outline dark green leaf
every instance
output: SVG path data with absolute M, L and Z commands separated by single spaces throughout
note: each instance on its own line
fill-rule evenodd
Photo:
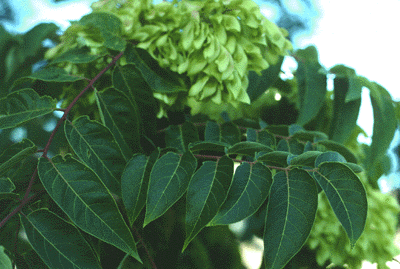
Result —
M 299 116 L 296 123 L 302 126 L 307 123 L 315 117 L 324 103 L 326 92 L 326 74 L 321 73 L 322 67 L 318 61 L 318 54 L 316 48 L 311 46 L 303 50 L 300 50 L 296 52 L 298 59 L 298 67 L 296 75 L 297 75 L 298 87 L 300 102 L 300 107 Z
M 15 190 L 15 186 L 13 182 L 8 178 L 0 178 L 0 201 L 4 199 L 5 200 L 10 200 L 15 199 L 13 200 L 18 200 L 19 196 L 18 194 L 12 192 Z M 1 261 L 0 264 L 1 266 Z
M 334 141 L 328 140 L 322 140 L 315 143 L 318 145 L 323 145 L 326 149 L 338 152 L 339 153 L 348 161 L 346 162 L 357 163 L 357 159 L 353 153 L 347 148 L 341 144 Z
M 230 122 L 226 122 L 222 124 L 220 128 L 220 142 L 223 142 L 228 144 L 233 145 L 240 142 L 241 141 L 240 136 L 241 138 L 241 134 L 239 128 L 234 123 Z
M 314 165 L 315 167 L 319 167 L 322 163 L 327 162 L 337 162 L 346 163 L 346 159 L 340 154 L 337 152 L 331 151 L 327 151 L 329 152 L 325 152 L 320 155 L 315 159 L 315 163 Z
M 123 92 L 129 97 L 132 102 L 137 104 L 143 124 L 145 123 L 145 132 L 151 137 L 156 130 L 156 116 L 158 112 L 159 108 L 159 104 L 153 96 L 153 93 L 150 87 L 146 82 L 138 69 L 132 64 L 128 64 L 114 69 L 112 77 L 113 85 L 114 87 Z
M 395 115 L 395 109 L 390 95 L 385 88 L 378 84 L 373 82 L 369 82 L 362 86 L 368 87 L 370 91 L 371 103 L 372 103 L 374 118 L 373 134 L 372 139 L 370 154 L 368 155 L 365 163 L 365 167 L 369 167 L 373 165 L 375 161 L 385 154 L 393 138 L 395 131 L 397 127 L 397 121 Z
M 208 151 L 219 152 L 224 153 L 226 148 L 230 147 L 230 145 L 226 143 L 220 142 L 210 142 L 204 141 L 206 142 L 200 141 L 199 142 L 191 143 L 188 147 L 191 152 Z
M 23 160 L 35 153 L 37 149 L 36 145 L 31 141 L 27 139 L 24 139 L 20 142 L 12 145 L 5 150 L 0 156 L 0 175 L 4 175 L 8 170 L 18 164 Z
M 246 142 L 240 142 L 234 145 L 228 149 L 227 153 L 230 154 L 239 154 L 246 155 L 254 157 L 254 153 L 263 151 L 265 152 L 269 152 L 273 151 L 273 149 L 260 143 L 254 142 L 244 141 Z
M 76 227 L 62 219 L 48 210 L 40 209 L 29 214 L 26 218 L 21 216 L 21 221 L 25 229 L 26 234 L 29 241 L 32 246 L 46 264 L 48 266 L 55 269 L 58 268 L 101 268 L 100 263 L 94 252 Z
M 15 127 L 22 123 L 26 122 L 35 118 L 43 116 L 52 113 L 56 107 L 56 100 L 55 100 L 48 96 L 40 96 L 32 89 L 24 89 L 22 90 L 16 91 L 8 95 L 4 98 L 0 99 L 0 129 L 6 129 Z
M 248 128 L 246 132 L 246 135 L 247 141 L 252 142 L 257 142 L 257 130 L 256 130 L 252 128 Z
M 301 154 L 304 150 L 304 144 L 301 143 L 295 140 L 289 140 L 281 139 L 278 143 L 276 151 L 287 151 L 295 155 L 297 155 Z
M 359 173 L 363 171 L 364 169 L 360 166 L 354 163 L 346 163 L 345 165 L 349 167 L 354 173 Z
M 207 121 L 205 131 L 205 141 L 214 142 L 219 142 L 221 141 L 220 136 L 220 129 L 219 125 L 215 122 L 211 121 Z
M 136 219 L 143 208 L 146 202 L 146 198 L 147 192 L 151 169 L 153 168 L 155 162 L 159 156 L 159 150 L 157 148 L 148 158 L 144 155 L 140 154 L 135 154 L 130 160 L 127 164 L 123 172 L 121 179 L 122 197 L 127 213 L 131 225 Z
M 135 242 L 131 233 L 118 209 L 117 205 L 111 194 L 94 172 L 86 166 L 68 155 L 64 159 L 59 155 L 50 160 L 43 158 L 39 158 L 38 170 L 38 174 L 41 181 L 47 192 L 55 202 L 80 229 L 120 249 L 140 261 L 136 248 Z
M 101 119 L 103 124 L 110 129 L 121 150 L 126 161 L 132 156 L 132 152 L 141 152 L 140 141 L 140 123 L 138 111 L 136 105 L 131 102 L 125 94 L 113 88 L 109 88 L 96 93 L 97 100 Z
M 335 74 L 335 76 L 340 78 L 344 77 L 348 79 L 349 81 L 349 88 L 346 94 L 345 101 L 346 103 L 360 99 L 361 99 L 361 93 L 362 87 L 360 79 L 356 74 L 355 70 L 351 68 L 344 65 L 336 65 L 330 69 L 329 72 Z
M 268 195 L 272 181 L 272 175 L 270 170 L 266 166 L 261 163 L 251 164 L 244 162 L 236 169 L 234 177 L 225 202 L 221 207 L 218 213 L 209 224 L 209 226 L 218 225 L 224 225 L 234 223 L 244 219 L 249 216 L 255 213 L 264 202 Z
M 71 123 L 68 121 L 65 122 L 65 135 L 71 147 L 82 162 L 93 170 L 107 188 L 116 194 L 120 194 L 121 187 L 120 182 L 121 171 L 126 164 L 119 147 L 109 129 L 98 122 L 90 120 L 88 116 L 84 115 L 76 119 Z
M 314 180 L 306 171 L 298 169 L 294 169 L 287 172 L 278 172 L 274 177 L 270 192 L 264 234 L 264 255 L 266 268 L 275 268 L 280 269 L 284 267 L 301 248 L 304 244 L 309 235 L 313 225 L 318 205 L 318 198 L 316 185 Z
M 289 152 L 283 151 L 273 151 L 275 152 L 270 152 L 263 154 L 257 158 L 257 161 L 261 161 L 262 162 L 266 165 L 268 165 L 280 167 L 286 167 L 288 166 L 287 161 L 287 159 L 290 154 Z
M 291 136 L 291 138 L 296 139 L 303 141 L 313 141 L 316 139 L 328 139 L 328 137 L 325 133 L 316 131 L 298 131 Z
M 154 92 L 163 93 L 173 93 L 181 91 L 186 91 L 189 89 L 186 89 L 183 82 L 172 79 L 176 77 L 164 69 L 163 73 L 166 75 L 161 75 L 157 73 L 153 70 L 159 65 L 155 60 L 151 58 L 147 51 L 128 45 L 125 54 L 127 63 L 134 64 L 141 73 L 141 74 L 147 83 Z
M 270 126 L 266 126 L 265 129 L 266 130 L 273 134 L 281 136 L 287 137 L 289 136 L 289 132 L 288 125 L 268 125 Z
M 354 246 L 356 242 L 363 232 L 366 220 L 368 207 L 366 193 L 362 184 L 358 177 L 354 174 L 352 170 L 344 164 L 337 162 L 324 162 L 319 165 L 318 172 L 314 172 L 314 176 L 325 193 L 333 210 L 346 232 L 350 240 L 351 245 Z
M 188 148 L 189 143 L 193 143 L 199 141 L 198 131 L 196 127 L 193 123 L 189 122 L 185 122 L 184 124 L 180 125 L 170 125 L 165 131 L 165 138 L 166 146 L 169 147 L 177 148 L 179 152 L 184 153 Z
M 188 150 L 180 157 L 178 154 L 170 152 L 166 154 L 156 161 L 151 172 L 146 204 L 146 213 L 144 222 L 144 226 L 161 216 L 184 194 L 187 189 L 190 180 L 197 166 L 197 160 Z
M 316 158 L 322 154 L 322 152 L 318 151 L 307 151 L 291 159 L 290 164 L 290 165 L 295 166 L 305 166 L 314 167 L 315 162 Z
M 303 132 L 306 130 L 303 127 L 297 124 L 291 124 L 288 129 L 289 131 L 289 136 L 293 136 L 295 133 L 299 132 Z
M 276 147 L 276 140 L 274 135 L 272 134 L 267 130 L 262 130 L 257 132 L 257 142 L 265 145 L 269 147 L 274 148 Z
M 119 18 L 111 13 L 107 12 L 108 13 L 102 12 L 93 12 L 93 13 L 83 16 L 78 23 L 87 26 L 91 28 L 91 29 L 96 28 L 100 30 L 101 34 L 105 41 L 103 45 L 107 48 L 114 50 L 123 51 L 126 45 L 126 41 L 121 37 L 121 30 L 122 24 Z
M 186 199 L 186 218 L 185 222 L 186 232 L 186 237 L 183 249 L 184 250 L 193 238 L 207 225 L 217 213 L 219 208 L 225 200 L 229 188 L 232 181 L 234 166 L 233 162 L 228 156 L 224 156 L 216 162 L 212 161 L 205 161 L 197 172 L 193 176 L 189 184 Z
M 248 75 L 249 83 L 247 90 L 247 92 L 251 101 L 252 102 L 258 98 L 262 94 L 267 91 L 268 88 L 272 86 L 279 77 L 279 72 L 281 71 L 281 67 L 284 57 L 280 57 L 278 63 L 262 71 L 260 76 L 254 71 L 250 71 Z
M 84 77 L 81 77 L 70 75 L 63 69 L 55 67 L 50 66 L 34 73 L 26 77 L 27 78 L 35 80 L 38 80 L 50 82 L 73 82 L 84 79 Z
M 359 84 L 356 86 L 359 88 L 350 90 L 350 82 L 349 77 L 337 76 L 334 80 L 334 90 L 333 113 L 333 117 L 330 128 L 329 135 L 330 139 L 340 143 L 344 143 L 348 139 L 356 125 L 361 103 L 361 98 L 354 100 L 346 102 L 346 97 L 348 92 L 352 91 L 358 91 L 361 96 L 361 85 Z
M 68 51 L 62 54 L 51 62 L 51 64 L 53 64 L 63 62 L 68 62 L 76 64 L 89 63 L 94 61 L 99 58 L 106 55 L 104 54 L 106 53 L 99 55 L 94 55 L 90 54 L 90 48 L 86 47 L 82 47 L 80 48 L 75 48 Z

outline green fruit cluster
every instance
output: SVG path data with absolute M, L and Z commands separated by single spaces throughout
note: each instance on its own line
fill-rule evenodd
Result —
M 368 212 L 365 229 L 355 246 L 352 249 L 345 231 L 337 219 L 332 209 L 326 196 L 322 191 L 319 195 L 319 200 L 317 213 L 313 228 L 307 242 L 308 247 L 315 251 L 317 263 L 321 266 L 327 262 L 331 262 L 337 265 L 342 265 L 346 264 L 351 268 L 360 268 L 364 260 L 378 264 L 378 268 L 387 268 L 386 262 L 391 261 L 394 256 L 400 254 L 400 250 L 394 245 L 394 239 L 396 231 L 397 219 L 397 215 L 400 211 L 400 208 L 394 197 L 374 189 L 365 181 L 363 182 L 368 198 Z
M 223 104 L 229 104 L 236 108 L 242 103 L 250 104 L 250 100 L 246 92 L 248 84 L 248 71 L 253 70 L 259 73 L 263 70 L 276 63 L 281 55 L 285 55 L 292 47 L 291 43 L 284 37 L 288 34 L 285 30 L 278 27 L 263 16 L 258 5 L 252 0 L 215 0 L 193 1 L 188 0 L 167 2 L 165 1 L 155 5 L 149 0 L 103 0 L 92 4 L 93 11 L 106 12 L 116 15 L 122 22 L 121 38 L 137 43 L 137 47 L 147 50 L 152 57 L 157 60 L 161 68 L 167 68 L 177 73 L 187 75 L 191 82 L 186 94 L 170 93 L 157 93 L 153 96 L 161 102 L 161 111 L 158 116 L 165 116 L 165 109 L 174 104 L 179 97 L 179 102 L 191 106 L 193 115 Z M 83 25 L 72 25 L 65 33 L 62 38 L 62 43 L 48 52 L 47 57 L 52 58 L 71 48 L 78 46 L 88 46 L 93 54 L 103 53 L 105 49 L 96 32 Z M 72 71 L 77 72 L 76 67 L 69 67 Z

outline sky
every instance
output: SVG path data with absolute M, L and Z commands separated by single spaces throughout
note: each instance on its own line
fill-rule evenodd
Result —
M 310 45 L 315 45 L 319 52 L 321 64 L 326 68 L 330 68 L 337 64 L 343 64 L 355 69 L 358 74 L 378 83 L 387 89 L 395 101 L 400 101 L 400 88 L 395 75 L 396 67 L 400 61 L 400 53 L 398 49 L 398 32 L 397 28 L 400 24 L 400 0 L 387 0 L 383 1 L 371 0 L 337 0 L 333 1 L 317 0 L 308 0 L 317 8 L 317 13 L 309 9 L 298 0 L 284 0 L 289 11 L 304 16 L 312 17 L 311 25 L 311 31 L 295 36 L 293 44 L 295 49 L 304 48 Z M 56 22 L 64 31 L 69 25 L 68 20 L 77 20 L 91 11 L 89 6 L 94 0 L 71 1 L 64 3 L 53 4 L 48 0 L 11 0 L 10 3 L 17 14 L 17 25 L 4 24 L 7 30 L 17 32 L 24 32 L 41 22 Z M 368 90 L 363 88 L 361 110 L 357 124 L 365 130 L 369 137 L 367 138 L 360 136 L 359 141 L 370 145 L 373 126 L 373 117 Z M 266 17 L 273 21 L 279 18 L 275 8 L 270 4 L 266 4 L 261 0 L 256 0 Z M 293 65 L 289 59 L 286 64 Z M 162 0 L 155 0 L 155 4 Z

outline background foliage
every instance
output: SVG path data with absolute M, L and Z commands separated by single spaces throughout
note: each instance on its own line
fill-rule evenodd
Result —
M 232 100 L 236 88 L 226 83 L 231 92 L 225 100 L 230 106 L 216 106 L 200 95 L 193 106 L 189 93 L 205 70 L 190 71 L 195 65 L 191 63 L 186 71 L 180 72 L 165 64 L 157 46 L 168 44 L 154 39 L 149 46 L 143 45 L 146 40 L 129 36 L 138 32 L 125 28 L 123 8 L 119 7 L 112 12 L 95 12 L 74 23 L 64 36 L 58 38 L 54 24 L 40 24 L 24 35 L 13 36 L 0 27 L 1 80 L 0 119 L 1 134 L 7 136 L 15 127 L 26 126 L 30 138 L 8 146 L 6 139 L 2 140 L 0 160 L 1 243 L 0 260 L 9 269 L 14 263 L 19 268 L 242 268 L 237 239 L 225 225 L 245 219 L 247 223 L 243 236 L 238 240 L 250 240 L 254 235 L 264 238 L 264 268 L 324 268 L 331 263 L 359 268 L 362 260 L 377 262 L 383 269 L 385 263 L 400 252 L 393 245 L 398 206 L 392 197 L 379 193 L 376 180 L 385 172 L 386 151 L 397 126 L 395 104 L 383 86 L 357 75 L 350 67 L 338 65 L 327 70 L 319 63 L 316 47 L 311 47 L 291 53 L 299 65 L 292 79 L 282 79 L 280 75 L 283 53 L 274 46 L 276 60 L 268 62 L 269 68 L 260 71 L 249 67 L 243 80 L 250 103 L 241 97 Z M 357 137 L 362 131 L 356 124 L 360 106 L 362 87 L 368 87 L 374 112 L 374 132 L 371 146 L 358 144 Z M 137 6 L 132 18 L 138 18 L 142 32 L 148 32 L 153 18 L 147 12 L 153 8 L 159 16 L 164 8 L 173 8 L 166 3 L 157 7 Z M 45 57 L 42 41 L 48 37 L 60 45 L 47 52 L 48 65 L 32 73 L 32 65 Z M 60 100 L 64 115 L 50 135 L 40 127 L 52 117 Z M 209 20 L 206 12 L 200 16 L 209 26 L 224 12 L 218 9 Z M 333 91 L 327 91 L 327 74 L 335 74 Z M 252 17 L 242 17 L 243 25 L 252 28 Z M 219 66 L 222 77 L 225 73 L 225 58 L 221 58 Z M 199 114 L 193 113 L 199 103 L 204 106 Z M 208 32 L 221 39 L 219 30 Z M 278 93 L 283 97 L 279 102 L 275 97 Z M 27 239 L 18 234 L 22 230 Z M 266 29 L 279 29 L 269 25 Z

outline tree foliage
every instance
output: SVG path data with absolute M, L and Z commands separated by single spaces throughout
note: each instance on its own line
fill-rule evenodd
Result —
M 332 211 L 353 249 L 364 232 L 368 230 L 369 195 L 383 171 L 379 170 L 397 125 L 394 103 L 386 90 L 378 84 L 356 74 L 353 69 L 339 64 L 327 71 L 319 62 L 316 48 L 310 47 L 292 54 L 298 65 L 293 78 L 284 80 L 280 77 L 283 54 L 273 45 L 275 55 L 265 54 L 269 61 L 263 62 L 247 51 L 242 54 L 256 62 L 241 74 L 225 68 L 242 61 L 227 55 L 229 48 L 214 58 L 218 69 L 217 74 L 209 72 L 215 67 L 200 56 L 178 60 L 169 66 L 163 62 L 161 47 L 168 43 L 160 36 L 147 44 L 144 35 L 145 21 L 153 19 L 142 6 L 137 5 L 131 21 L 119 13 L 121 6 L 113 13 L 95 12 L 74 23 L 61 40 L 60 45 L 48 52 L 49 63 L 44 69 L 31 73 L 29 64 L 43 58 L 43 52 L 38 44 L 56 29 L 53 24 L 41 24 L 23 36 L 1 35 L 0 54 L 9 60 L 1 63 L 0 127 L 5 134 L 10 130 L 49 118 L 54 111 L 61 110 L 63 115 L 50 135 L 34 124 L 33 131 L 41 134 L 8 146 L 1 144 L 0 167 L 1 237 L 0 260 L 8 269 L 13 263 L 22 268 L 241 268 L 237 243 L 226 225 L 246 219 L 249 223 L 245 233 L 264 237 L 264 268 L 295 268 L 300 253 L 318 245 L 312 231 L 318 228 L 321 208 L 328 200 Z M 215 34 L 224 40 L 222 30 L 235 37 L 248 49 L 253 45 L 233 33 L 242 27 L 249 31 L 255 21 L 245 17 L 247 7 L 241 7 L 241 21 L 220 11 L 205 18 L 202 9 L 211 9 L 200 1 L 182 1 L 188 10 L 198 15 L 195 19 L 212 26 L 215 21 L 224 21 L 225 29 L 214 27 Z M 374 133 L 370 147 L 358 143 L 356 139 L 361 130 L 356 124 L 360 106 L 362 86 L 369 88 L 374 114 Z M 280 115 L 272 119 L 276 124 L 271 124 L 268 111 L 280 109 L 274 97 L 278 93 L 290 102 L 280 114 L 293 110 L 296 117 L 286 120 Z M 191 52 L 210 43 L 200 43 L 191 29 L 193 25 L 180 31 L 192 41 L 184 40 L 179 48 Z M 142 36 L 135 32 L 136 38 L 129 39 L 128 22 L 141 23 Z M 217 88 L 210 95 L 211 79 L 220 79 L 225 88 Z M 327 90 L 327 74 L 335 74 L 333 92 Z M 173 10 L 172 3 L 164 3 L 154 10 L 159 16 L 162 9 Z M 26 50 L 20 49 L 28 40 L 37 47 Z M 190 65 L 179 68 L 173 64 L 188 60 Z M 318 266 L 323 266 L 330 258 L 317 258 Z M 241 80 L 240 89 L 232 84 L 233 77 Z M 17 235 L 21 228 L 26 235 L 26 240 Z M 274 40 L 287 50 L 286 41 Z M 394 247 L 388 247 L 385 253 L 395 254 Z M 56 106 L 59 101 L 63 101 L 62 110 Z M 392 205 L 391 212 L 397 212 L 397 206 Z M 266 29 L 276 29 L 267 23 Z M 340 260 L 341 265 L 352 260 Z M 23 64 L 19 59 L 29 59 Z M 385 218 L 394 218 L 392 213 Z

